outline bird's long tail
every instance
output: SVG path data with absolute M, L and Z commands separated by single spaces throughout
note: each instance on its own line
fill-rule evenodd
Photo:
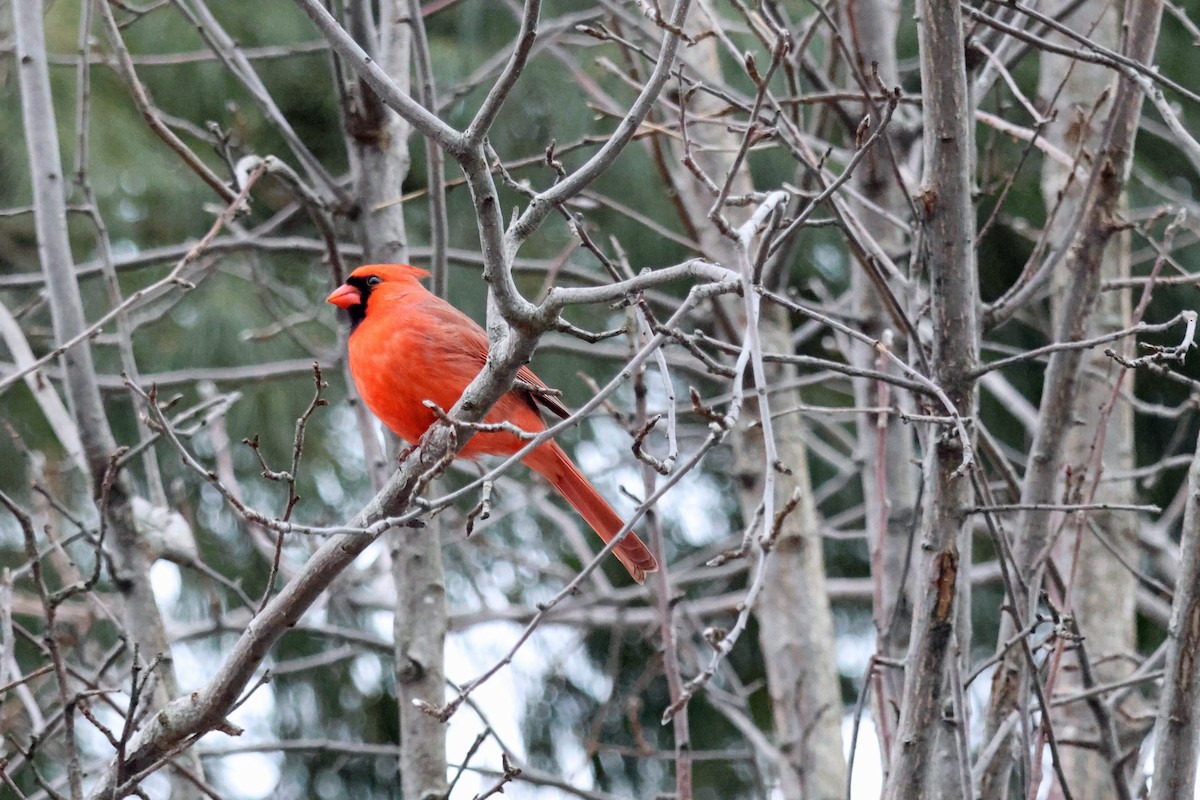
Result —
M 578 512 L 607 545 L 624 526 L 623 521 L 578 469 L 556 442 L 550 442 L 531 453 L 525 460 L 528 466 L 549 480 L 554 487 Z M 643 583 L 647 572 L 658 571 L 658 563 L 644 542 L 631 530 L 612 551 L 637 583 Z

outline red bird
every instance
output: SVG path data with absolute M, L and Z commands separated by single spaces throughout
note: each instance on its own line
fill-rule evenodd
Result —
M 427 400 L 448 411 L 485 364 L 488 351 L 487 335 L 472 319 L 426 289 L 418 280 L 429 275 L 425 270 L 405 265 L 366 265 L 358 268 L 326 301 L 346 310 L 350 316 L 349 363 L 356 387 L 368 407 L 392 432 L 414 445 L 437 418 L 423 403 Z M 551 439 L 525 456 L 523 462 L 548 480 L 607 544 L 623 528 L 623 521 L 580 472 L 559 445 Z M 529 433 L 546 430 L 538 405 L 564 418 L 570 413 L 556 397 L 515 388 L 503 395 L 484 418 L 487 423 L 506 421 Z M 458 455 L 472 459 L 482 455 L 512 455 L 527 443 L 511 432 L 477 432 Z M 613 551 L 635 580 L 643 583 L 646 573 L 658 570 L 657 562 L 645 544 L 631 531 Z M 545 388 L 545 384 L 527 367 L 521 367 L 516 378 L 529 386 Z

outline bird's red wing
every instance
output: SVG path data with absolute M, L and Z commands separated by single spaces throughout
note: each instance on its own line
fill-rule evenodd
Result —
M 456 355 L 469 357 L 482 367 L 486 361 L 488 353 L 488 339 L 482 328 L 470 317 L 447 303 L 440 302 L 428 305 L 425 311 L 433 321 L 455 331 L 456 335 L 439 341 L 440 346 Z M 564 419 L 570 415 L 570 411 L 557 395 L 538 391 L 531 391 L 518 386 L 511 390 L 537 412 L 539 406 Z M 517 381 L 540 390 L 553 391 L 527 366 L 521 366 L 516 377 Z

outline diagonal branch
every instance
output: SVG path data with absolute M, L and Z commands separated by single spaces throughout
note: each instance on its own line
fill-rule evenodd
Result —
M 297 5 L 308 15 L 336 52 L 343 57 L 354 71 L 374 89 L 382 100 L 424 135 L 451 154 L 459 153 L 462 149 L 461 134 L 419 103 L 397 85 L 386 72 L 342 27 L 318 0 L 296 0 Z

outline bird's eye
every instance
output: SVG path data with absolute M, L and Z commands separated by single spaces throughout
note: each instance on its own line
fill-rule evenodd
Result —
M 382 282 L 381 278 L 377 276 L 372 276 L 367 279 L 366 283 L 368 287 L 374 287 L 378 285 Z

